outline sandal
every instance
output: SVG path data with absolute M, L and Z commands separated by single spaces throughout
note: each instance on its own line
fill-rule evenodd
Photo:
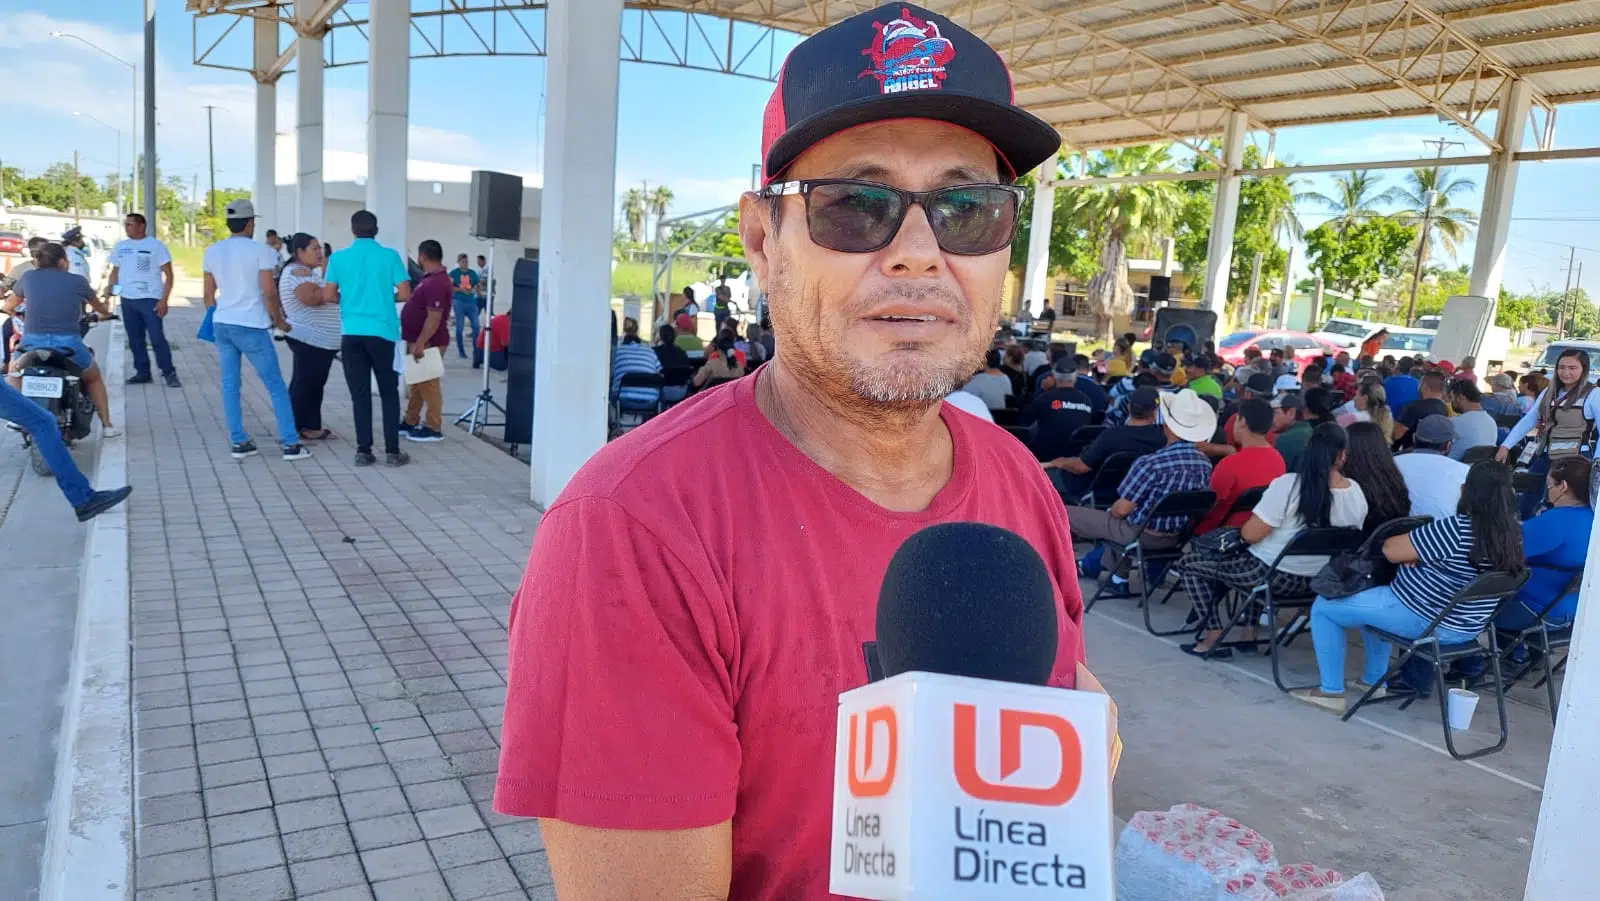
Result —
M 320 430 L 302 430 L 298 433 L 303 440 L 325 440 L 332 437 L 332 431 L 325 428 Z
M 1179 644 L 1180 650 L 1187 654 L 1204 659 L 1224 660 L 1233 658 L 1233 649 L 1225 646 L 1221 647 L 1214 646 L 1206 650 L 1198 650 L 1198 643 Z

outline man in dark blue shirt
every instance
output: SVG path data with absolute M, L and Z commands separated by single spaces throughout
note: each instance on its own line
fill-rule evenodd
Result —
M 1052 379 L 1046 382 L 1046 389 L 1035 395 L 1031 402 L 1018 413 L 1017 424 L 1024 427 L 1037 423 L 1037 430 L 1029 445 L 1039 460 L 1053 460 L 1072 452 L 1071 437 L 1080 428 L 1089 424 L 1093 410 L 1091 400 L 1076 387 L 1076 368 L 1073 356 L 1062 356 L 1054 363 Z

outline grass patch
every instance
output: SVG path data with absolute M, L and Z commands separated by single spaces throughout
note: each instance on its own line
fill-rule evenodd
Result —
M 613 297 L 620 297 L 629 294 L 637 295 L 642 300 L 649 300 L 651 296 L 651 263 L 642 261 L 622 261 L 617 263 L 612 272 L 611 287 Z M 666 290 L 675 291 L 685 285 L 709 280 L 709 271 L 705 266 L 686 261 L 680 261 L 674 264 L 671 274 L 672 286 Z
M 198 279 L 202 277 L 202 259 L 204 247 L 199 245 L 173 244 L 168 246 L 173 260 L 174 267 L 180 277 L 185 277 Z

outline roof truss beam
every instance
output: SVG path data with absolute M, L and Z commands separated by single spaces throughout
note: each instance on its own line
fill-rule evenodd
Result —
M 1484 48 L 1465 36 L 1436 14 L 1409 0 L 1400 4 L 1388 19 L 1368 15 L 1377 0 L 1324 1 L 1317 6 L 1321 14 L 1314 21 L 1284 15 L 1291 0 L 1271 0 L 1265 9 L 1252 0 L 1212 0 L 1258 22 L 1274 25 L 1348 56 L 1422 100 L 1430 108 L 1475 136 L 1489 149 L 1500 151 L 1499 142 L 1477 126 L 1485 112 L 1497 108 L 1499 97 L 1518 75 Z M 1390 35 L 1399 35 L 1400 49 L 1393 60 L 1382 60 L 1373 55 L 1378 43 Z M 1453 76 L 1444 70 L 1449 53 L 1471 53 L 1470 62 Z M 1447 102 L 1447 96 L 1460 84 L 1470 89 L 1465 105 Z M 1550 102 L 1535 92 L 1535 104 L 1548 107 Z M 1358 34 L 1349 35 L 1349 22 L 1360 22 Z
M 1038 22 L 1037 15 L 1048 16 L 1040 35 L 1053 34 L 1057 29 L 1074 34 L 1082 39 L 1078 54 L 1061 62 L 1061 70 L 1069 68 L 1080 55 L 1096 47 L 1108 47 L 1123 53 L 1125 62 L 1104 74 L 1110 76 L 1120 70 L 1129 75 L 1134 70 L 1155 70 L 1160 74 L 1149 86 L 1135 87 L 1130 79 L 1123 92 L 1103 94 L 1092 85 L 1081 90 L 1083 98 L 1100 104 L 1124 117 L 1138 121 L 1162 137 L 1176 142 L 1215 162 L 1220 162 L 1206 139 L 1221 128 L 1227 114 L 1236 108 L 1232 102 L 1196 80 L 1141 52 L 1133 50 L 1072 20 L 1076 7 L 1061 11 L 1041 9 L 1035 0 L 1011 0 L 1009 14 L 978 34 L 987 41 L 1009 25 L 1014 36 L 1021 27 L 1031 28 Z M 1179 129 L 1179 120 L 1189 117 L 1202 117 L 1208 113 L 1215 118 L 1213 122 L 1197 122 L 1195 128 Z M 1161 111 L 1153 115 L 1139 108 L 1152 97 L 1161 98 Z M 1102 88 L 1110 81 L 1109 77 L 1099 81 Z

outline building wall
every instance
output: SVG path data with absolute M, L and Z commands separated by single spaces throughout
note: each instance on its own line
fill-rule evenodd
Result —
M 468 210 L 470 186 L 462 183 L 412 181 L 408 196 L 410 203 L 406 229 L 407 255 L 414 257 L 417 244 L 430 237 L 441 242 L 448 263 L 453 263 L 456 253 L 466 252 L 475 259 L 478 254 L 488 255 L 490 242 L 471 237 Z M 323 223 L 311 232 L 325 243 L 331 242 L 337 249 L 352 241 L 349 225 L 351 214 L 365 207 L 365 186 L 351 181 L 326 184 Z M 499 242 L 499 253 L 502 258 L 512 255 L 520 256 L 539 248 L 539 189 L 524 188 L 522 234 L 519 242 Z M 281 212 L 278 223 L 262 223 L 257 227 L 261 234 L 270 227 L 286 235 L 298 230 L 293 221 L 296 189 L 293 184 L 279 184 L 277 188 L 277 205 Z M 385 244 L 383 226 L 380 221 L 378 241 Z

